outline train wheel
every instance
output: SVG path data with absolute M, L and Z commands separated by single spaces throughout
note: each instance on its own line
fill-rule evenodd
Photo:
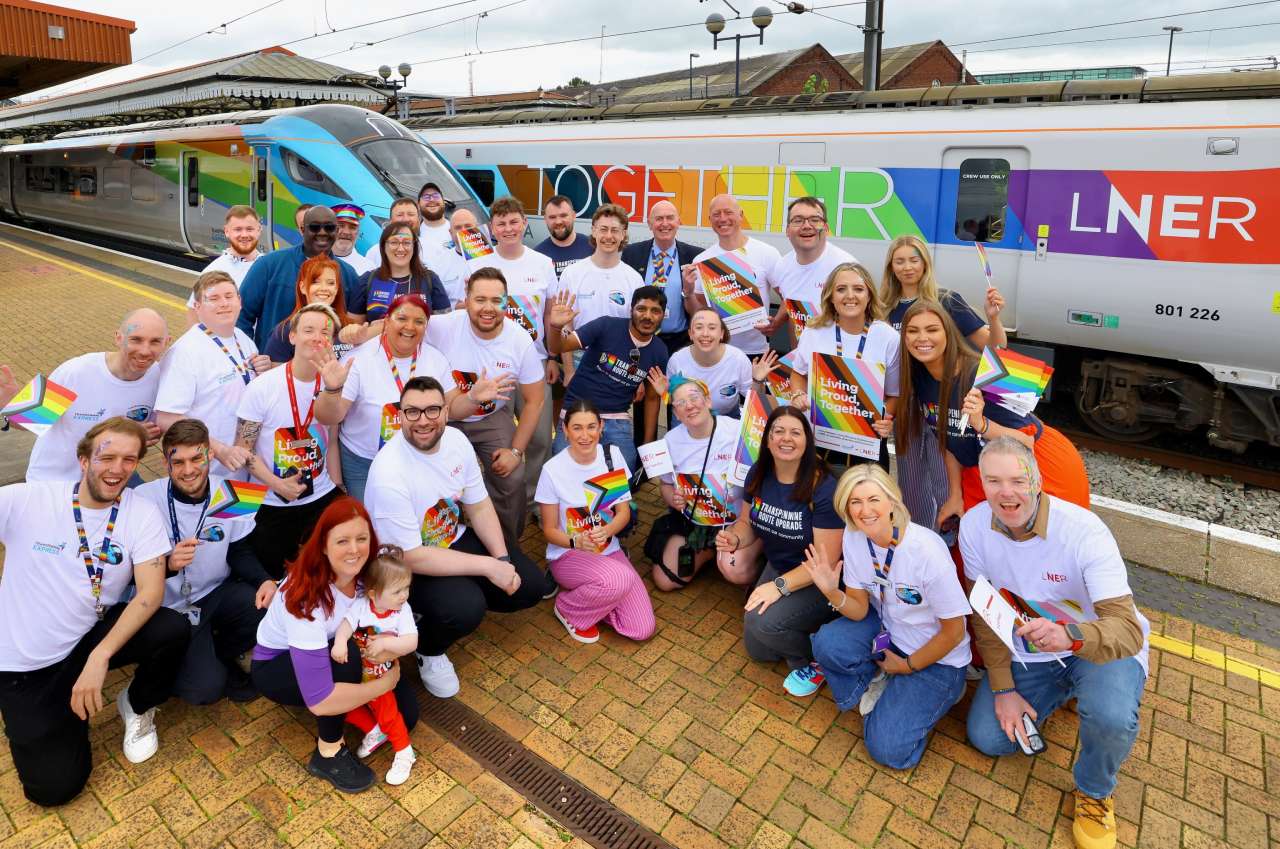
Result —
M 1170 399 L 1161 399 L 1162 390 L 1144 379 L 1130 365 L 1086 360 L 1082 365 L 1080 386 L 1076 395 L 1077 409 L 1087 426 L 1100 435 L 1117 441 L 1138 443 L 1148 441 L 1162 430 L 1161 426 L 1139 413 L 1144 409 L 1150 412 L 1164 407 Z

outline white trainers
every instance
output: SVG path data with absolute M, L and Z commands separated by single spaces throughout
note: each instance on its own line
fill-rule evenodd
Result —
M 386 734 L 376 724 L 364 737 L 358 748 L 356 753 L 359 758 L 366 758 L 387 742 L 388 738 Z
M 131 763 L 137 764 L 146 761 L 157 752 L 159 743 L 154 721 L 156 709 L 153 708 L 141 714 L 135 713 L 128 702 L 128 687 L 118 695 L 117 704 L 119 714 L 124 724 L 123 750 L 126 757 Z
M 870 682 L 859 703 L 859 712 L 863 717 L 871 713 L 886 687 L 888 682 L 887 673 L 881 672 Z
M 440 698 L 447 698 L 455 696 L 459 692 L 460 684 L 456 672 L 451 662 L 446 655 L 429 656 L 418 654 L 420 676 L 423 684 L 429 693 Z
M 393 786 L 402 785 L 408 778 L 416 758 L 414 749 L 410 746 L 396 753 L 392 764 L 385 777 L 386 783 Z

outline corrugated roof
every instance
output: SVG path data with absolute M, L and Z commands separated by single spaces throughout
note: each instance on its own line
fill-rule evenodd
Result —
M 932 47 L 939 45 L 948 50 L 941 41 L 931 41 L 886 48 L 882 48 L 880 76 L 882 86 L 886 86 L 911 63 Z M 837 54 L 836 58 L 852 76 L 862 84 L 863 52 Z
M 127 65 L 131 60 L 130 35 L 137 29 L 132 21 L 24 0 L 0 0 L 0 95 L 12 96 L 67 82 L 109 68 Z
M 598 86 L 593 86 L 585 90 L 590 94 L 598 91 L 608 93 L 616 86 L 619 90 L 616 99 L 618 103 L 657 100 L 688 96 L 689 70 L 685 69 L 608 82 Z M 789 51 L 744 57 L 741 62 L 741 92 L 746 94 L 792 63 L 795 59 L 816 45 Z M 734 76 L 734 60 L 730 60 L 707 65 L 694 65 L 693 77 L 696 90 L 701 90 L 705 83 L 712 93 L 732 92 Z

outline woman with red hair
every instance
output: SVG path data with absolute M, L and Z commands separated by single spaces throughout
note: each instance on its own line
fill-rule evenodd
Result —
M 374 783 L 374 772 L 358 761 L 342 742 L 346 713 L 394 689 L 400 713 L 409 729 L 416 723 L 419 711 L 412 676 L 402 676 L 397 663 L 381 678 L 362 683 L 361 653 L 353 638 L 348 644 L 347 663 L 339 664 L 330 657 L 332 641 L 347 610 L 363 593 L 361 578 L 379 548 L 368 513 L 360 503 L 347 496 L 337 498 L 323 511 L 312 533 L 288 568 L 287 574 L 259 626 L 251 668 L 252 680 L 262 695 L 281 705 L 306 707 L 317 717 L 318 743 L 306 768 L 310 773 L 327 780 L 344 793 L 362 792 Z M 370 662 L 384 662 L 395 658 L 370 655 Z
M 290 319 L 304 306 L 311 303 L 320 303 L 332 307 L 342 323 L 334 346 L 336 354 L 340 356 L 370 337 L 365 327 L 353 323 L 348 315 L 338 262 L 326 255 L 321 254 L 305 260 L 300 268 L 295 290 L 295 304 L 291 313 L 272 330 L 263 351 L 276 365 L 286 362 L 293 358 L 294 347 L 288 340 Z

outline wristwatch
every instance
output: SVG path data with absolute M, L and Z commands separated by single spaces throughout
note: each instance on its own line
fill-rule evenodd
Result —
M 1073 641 L 1069 650 L 1074 653 L 1079 651 L 1084 646 L 1084 634 L 1077 624 L 1060 621 L 1058 624 L 1062 624 L 1069 638 Z
M 511 559 L 510 555 L 503 555 L 495 558 L 496 560 L 508 563 L 510 563 Z
M 512 447 L 513 448 L 508 449 L 516 456 L 518 460 L 523 461 L 525 458 L 524 452 L 520 449 Z
M 782 596 L 789 596 L 791 593 L 783 576 L 778 576 L 773 581 L 774 585 L 778 590 Z

